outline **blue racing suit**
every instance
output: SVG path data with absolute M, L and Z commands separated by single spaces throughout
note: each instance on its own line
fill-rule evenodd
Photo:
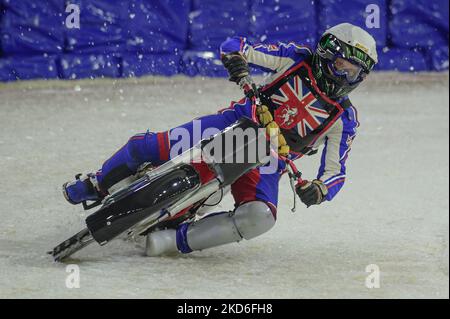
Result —
M 248 63 L 269 73 L 261 92 L 268 92 L 266 99 L 270 104 L 275 120 L 293 139 L 297 136 L 304 145 L 289 155 L 292 160 L 307 155 L 314 154 L 320 146 L 324 145 L 317 177 L 324 182 L 328 189 L 327 200 L 332 200 L 342 187 L 346 177 L 346 163 L 358 125 L 357 112 L 346 96 L 338 101 L 331 101 L 316 91 L 310 92 L 315 82 L 309 70 L 312 52 L 309 48 L 292 43 L 262 44 L 251 44 L 245 37 L 235 37 L 224 42 L 221 47 L 221 54 L 239 52 L 247 59 Z M 190 146 L 194 145 L 205 135 L 193 134 L 195 122 L 190 122 L 165 132 L 147 132 L 133 136 L 123 147 L 104 163 L 102 169 L 97 172 L 99 184 L 106 189 L 125 177 L 136 173 L 137 168 L 146 161 L 159 166 L 179 153 L 172 150 L 182 137 L 171 133 L 180 128 L 190 132 Z M 280 160 L 278 172 L 271 174 L 261 174 L 260 169 L 256 169 L 243 176 L 232 186 L 231 190 L 237 206 L 243 203 L 256 200 L 265 202 L 270 206 L 275 217 L 278 203 L 279 178 L 285 169 L 284 163 Z M 202 133 L 211 128 L 222 130 L 244 116 L 258 121 L 255 115 L 255 107 L 249 99 L 244 98 L 238 102 L 232 102 L 229 107 L 220 111 L 216 114 L 204 116 L 197 119 L 201 124 Z M 303 118 L 289 118 L 289 109 L 283 110 L 284 105 L 292 106 L 296 103 L 303 103 L 307 112 L 303 112 Z M 329 105 L 337 103 L 340 111 L 331 122 L 325 119 L 328 115 L 320 105 L 319 99 Z M 292 77 L 302 66 L 307 77 Z M 285 78 L 290 80 L 274 89 L 274 83 L 281 83 Z

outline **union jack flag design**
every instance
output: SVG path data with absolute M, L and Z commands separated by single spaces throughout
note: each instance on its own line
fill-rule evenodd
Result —
M 283 129 L 295 129 L 301 137 L 304 137 L 317 128 L 329 117 L 329 113 L 325 110 L 321 104 L 304 84 L 299 76 L 295 76 L 279 88 L 271 97 L 271 99 L 275 105 L 279 106 L 274 113 L 276 123 Z

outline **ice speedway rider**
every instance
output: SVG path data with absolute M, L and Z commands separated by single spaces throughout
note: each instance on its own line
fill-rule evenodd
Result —
M 249 64 L 271 73 L 259 89 L 263 106 L 257 109 L 248 97 L 215 114 L 200 117 L 202 131 L 212 127 L 222 130 L 244 116 L 252 119 L 262 126 L 279 128 L 279 153 L 291 159 L 298 159 L 305 155 L 315 154 L 320 146 L 324 145 L 317 177 L 298 186 L 296 191 L 302 202 L 308 207 L 332 200 L 342 187 L 346 178 L 346 162 L 358 125 L 357 112 L 347 96 L 365 79 L 377 62 L 376 43 L 372 36 L 361 28 L 344 22 L 329 29 L 321 37 L 315 51 L 295 43 L 251 44 L 245 37 L 237 37 L 226 40 L 220 47 L 223 62 L 230 75 L 230 80 L 237 83 L 249 74 Z M 280 175 L 285 171 L 285 162 L 280 161 L 277 173 L 261 175 L 260 168 L 254 169 L 237 180 L 230 189 L 235 201 L 234 212 L 217 212 L 195 221 L 188 221 L 178 225 L 176 229 L 166 229 L 153 232 L 147 236 L 146 254 L 150 256 L 157 256 L 170 253 L 187 253 L 256 237 L 266 232 L 273 227 L 276 221 Z M 74 205 L 87 200 L 96 200 L 107 195 L 110 187 L 127 177 L 135 174 L 143 162 L 157 166 L 169 160 L 171 146 L 177 142 L 168 132 L 148 132 L 132 136 L 128 142 L 103 164 L 102 168 L 94 173 L 87 174 L 80 179 L 64 184 L 63 189 L 66 199 Z M 193 121 L 179 126 L 193 132 Z M 191 144 L 199 142 L 192 139 Z

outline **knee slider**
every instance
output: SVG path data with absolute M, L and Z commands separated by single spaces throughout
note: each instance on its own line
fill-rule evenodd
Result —
M 235 210 L 234 219 L 236 227 L 243 238 L 248 240 L 256 237 L 266 232 L 272 228 L 275 224 L 275 219 L 270 208 L 266 203 L 259 201 L 253 201 L 244 204 L 240 206 Z

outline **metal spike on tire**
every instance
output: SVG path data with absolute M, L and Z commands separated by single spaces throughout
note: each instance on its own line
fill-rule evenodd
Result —
M 88 245 L 94 241 L 94 239 L 87 228 L 86 228 L 81 231 L 70 238 L 66 240 L 57 246 L 51 251 L 47 252 L 53 257 L 54 261 L 58 262 L 62 261 Z

